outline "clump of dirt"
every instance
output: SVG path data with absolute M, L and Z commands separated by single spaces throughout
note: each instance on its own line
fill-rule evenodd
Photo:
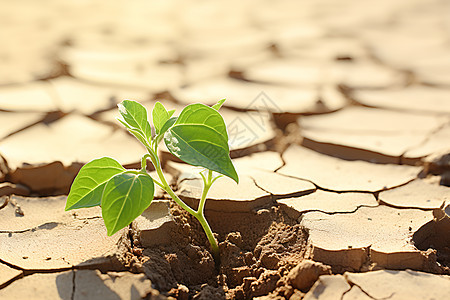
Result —
M 181 208 L 176 207 L 171 209 L 176 224 L 169 233 L 171 242 L 168 244 L 157 244 L 153 247 L 140 248 L 132 246 L 131 256 L 127 260 L 127 265 L 132 271 L 139 272 L 144 272 L 154 285 L 161 291 L 167 293 L 180 285 L 192 287 L 196 287 L 206 283 L 213 286 L 217 286 L 216 281 L 217 272 L 216 272 L 214 259 L 208 250 L 206 237 L 204 240 L 200 235 L 199 232 L 193 229 Z M 138 245 L 142 243 L 133 240 L 133 235 L 129 235 L 133 245 Z
M 249 213 L 208 212 L 207 218 L 220 243 L 221 261 L 217 264 L 209 251 L 210 247 L 205 235 L 198 221 L 174 204 L 170 209 L 177 225 L 171 233 L 171 243 L 150 248 L 134 248 L 127 260 L 128 265 L 134 272 L 144 272 L 157 290 L 166 295 L 181 299 L 248 299 L 269 294 L 273 297 L 288 298 L 295 293 L 301 292 L 293 286 L 289 273 L 303 260 L 308 236 L 306 230 L 276 207 L 266 208 Z
M 284 289 L 276 289 L 285 285 L 283 280 L 288 274 L 291 269 L 302 260 L 307 240 L 307 232 L 299 225 L 291 225 L 275 221 L 270 226 L 267 233 L 263 235 L 253 249 L 248 250 L 240 232 L 233 232 L 229 233 L 225 240 L 220 243 L 221 253 L 221 259 L 220 274 L 224 276 L 226 285 L 224 287 L 229 295 L 234 299 L 247 299 L 272 293 L 280 293 L 286 296 Z
M 331 275 L 331 267 L 323 264 L 319 262 L 315 262 L 310 260 L 304 260 L 290 271 L 287 277 L 287 281 L 294 287 L 304 292 L 308 291 L 313 285 L 316 281 L 321 275 Z
M 426 251 L 433 248 L 436 252 L 438 262 L 442 267 L 443 274 L 450 274 L 450 237 L 448 233 L 450 230 L 450 217 L 447 216 L 444 211 L 437 209 L 433 211 L 434 219 L 420 228 L 413 236 L 413 241 L 416 247 L 421 250 Z

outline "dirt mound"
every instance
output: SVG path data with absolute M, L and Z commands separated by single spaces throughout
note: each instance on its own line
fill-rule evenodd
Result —
M 226 298 L 239 299 L 247 299 L 272 293 L 284 297 L 289 297 L 294 291 L 292 280 L 288 279 L 291 270 L 301 262 L 306 249 L 308 234 L 302 227 L 276 207 L 256 211 L 249 213 L 235 213 L 231 214 L 210 212 L 208 217 L 220 243 L 221 261 L 215 263 L 213 258 L 209 251 L 209 244 L 198 222 L 174 204 L 171 209 L 176 225 L 170 233 L 172 243 L 149 248 L 134 248 L 127 263 L 132 270 L 145 273 L 155 287 L 163 293 L 180 299 L 192 297 L 196 299 Z M 142 244 L 141 240 L 133 240 L 134 245 Z

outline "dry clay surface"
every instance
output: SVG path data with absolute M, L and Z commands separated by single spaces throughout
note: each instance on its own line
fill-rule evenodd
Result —
M 209 3 L 193 0 L 171 1 L 26 1 L 3 1 L 0 13 L 0 35 L 5 42 L 0 54 L 0 299 L 445 299 L 450 298 L 450 62 L 448 6 L 441 0 L 361 1 L 216 1 Z M 157 100 L 178 114 L 185 105 L 200 102 L 211 105 L 227 97 L 221 112 L 227 124 L 231 156 L 240 178 L 239 185 L 227 178 L 218 179 L 208 195 L 205 213 L 220 244 L 221 262 L 214 261 L 206 238 L 198 222 L 175 205 L 163 190 L 157 189 L 153 204 L 128 227 L 108 238 L 99 207 L 65 212 L 65 201 L 74 177 L 83 165 L 96 157 L 111 156 L 127 168 L 138 168 L 145 148 L 117 123 L 117 104 L 125 98 L 140 101 L 149 112 Z M 197 207 L 201 194 L 200 169 L 188 166 L 173 157 L 162 144 L 160 152 L 167 178 L 178 195 L 192 207 Z

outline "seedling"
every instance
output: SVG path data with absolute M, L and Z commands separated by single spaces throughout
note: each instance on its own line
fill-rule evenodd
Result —
M 141 157 L 141 170 L 128 170 L 122 167 L 120 163 L 109 157 L 96 158 L 83 166 L 74 181 L 67 199 L 65 210 L 91 207 L 100 205 L 108 236 L 112 235 L 128 225 L 150 206 L 154 196 L 155 183 L 170 195 L 174 201 L 198 220 L 202 226 L 211 245 L 213 255 L 218 262 L 219 256 L 219 248 L 204 214 L 205 205 L 207 194 L 214 182 L 220 177 L 224 175 L 229 177 L 238 183 L 238 176 L 229 155 L 228 137 L 225 122 L 218 111 L 225 99 L 210 107 L 203 104 L 192 104 L 185 107 L 178 117 L 172 117 L 175 110 L 168 111 L 160 102 L 156 102 L 152 111 L 152 117 L 154 132 L 147 118 L 147 112 L 144 106 L 135 101 L 125 100 L 118 105 L 121 118 L 117 119 L 144 145 L 148 152 Z M 158 146 L 163 139 L 168 149 L 172 154 L 188 164 L 205 168 L 200 174 L 203 180 L 203 191 L 197 210 L 193 209 L 177 196 L 169 185 L 163 173 L 158 155 Z M 147 158 L 152 162 L 159 179 L 151 177 L 146 170 Z M 214 172 L 222 174 L 214 177 Z

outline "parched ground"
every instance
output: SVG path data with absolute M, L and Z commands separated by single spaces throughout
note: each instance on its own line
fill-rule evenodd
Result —
M 59 1 L 0 1 L 0 256 L 0 299 L 376 299 L 450 299 L 450 4 L 446 1 L 432 0 L 208 1 Z M 228 99 L 221 111 L 228 126 L 232 158 L 240 177 L 239 185 L 223 177 L 211 189 L 206 207 L 207 217 L 221 245 L 221 263 L 214 262 L 201 226 L 159 190 L 152 205 L 128 227 L 108 238 L 99 207 L 65 212 L 65 202 L 71 183 L 82 165 L 96 157 L 112 156 L 128 168 L 138 168 L 145 149 L 115 121 L 117 104 L 124 99 L 135 99 L 151 110 L 156 100 L 179 112 L 184 105 L 195 102 L 213 104 L 224 97 Z M 195 208 L 200 197 L 201 182 L 195 169 L 178 162 L 163 147 L 161 154 L 165 170 L 177 194 Z

